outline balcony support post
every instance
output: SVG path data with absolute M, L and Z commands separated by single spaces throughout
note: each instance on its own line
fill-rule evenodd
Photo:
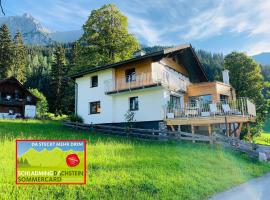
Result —
M 195 126 L 191 125 L 192 137 L 193 138 L 192 142 L 195 143 L 194 136 L 195 132 L 194 134 L 194 127 Z

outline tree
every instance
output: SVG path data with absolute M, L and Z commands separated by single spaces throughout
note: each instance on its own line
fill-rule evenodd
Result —
M 233 52 L 226 56 L 224 62 L 224 68 L 230 70 L 230 81 L 231 85 L 235 88 L 237 96 L 240 97 L 247 97 L 252 100 L 256 106 L 257 118 L 255 126 L 254 125 L 251 131 L 253 135 L 259 132 L 267 116 L 268 104 L 267 100 L 263 96 L 262 92 L 264 88 L 267 84 L 264 80 L 262 75 L 260 66 L 251 58 L 243 53 Z
M 66 62 L 64 49 L 60 46 L 58 46 L 55 51 L 54 54 L 54 60 L 51 71 L 51 87 L 50 106 L 50 110 L 57 115 L 62 113 L 62 109 L 63 107 L 62 102 L 64 98 L 63 91 L 64 91 L 66 80 L 65 82 L 66 68 Z
M 4 8 L 3 10 L 2 4 L 2 0 L 0 0 L 0 6 L 2 14 L 5 15 Z
M 0 29 L 0 79 L 8 77 L 8 71 L 10 71 L 12 67 L 13 55 L 12 42 L 10 34 L 8 27 L 4 24 Z
M 39 118 L 43 118 L 46 114 L 48 110 L 48 103 L 46 97 L 40 92 L 36 89 L 29 89 L 30 92 L 34 95 L 39 98 L 39 101 L 37 103 L 37 109 L 36 107 L 37 113 L 37 117 Z
M 133 54 L 139 47 L 139 43 L 134 36 L 128 33 L 128 20 L 119 10 L 114 4 L 109 4 L 105 5 L 99 9 L 92 11 L 89 18 L 83 26 L 84 33 L 80 40 L 82 50 L 80 54 L 82 60 L 85 61 L 84 64 L 93 66 L 112 63 L 120 61 L 126 59 L 130 58 Z
M 11 69 L 8 70 L 8 76 L 12 76 L 14 77 L 22 83 L 24 83 L 26 80 L 26 72 L 27 54 L 26 49 L 23 43 L 23 41 L 22 36 L 20 32 L 17 32 L 14 38 L 13 53 L 13 60 L 12 64 Z

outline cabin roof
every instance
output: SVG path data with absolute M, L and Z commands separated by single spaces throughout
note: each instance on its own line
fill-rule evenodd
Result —
M 168 56 L 173 55 L 178 57 L 181 63 L 188 71 L 190 75 L 191 80 L 195 82 L 199 82 L 208 81 L 208 78 L 204 69 L 198 58 L 191 45 L 192 44 L 184 44 L 175 47 L 169 48 L 141 56 L 136 57 L 126 60 L 111 64 L 100 66 L 94 67 L 90 67 L 87 69 L 79 72 L 75 74 L 69 76 L 70 78 L 75 79 L 84 76 L 84 75 L 111 68 L 115 68 L 125 64 L 128 64 L 133 62 L 140 61 L 147 59 L 152 59 L 153 61 L 157 61 L 163 58 Z
M 28 94 L 35 98 L 37 100 L 39 100 L 39 98 L 34 95 L 20 83 L 17 79 L 13 77 L 8 77 L 10 78 L 7 78 L 0 80 L 0 85 L 1 85 L 5 83 L 9 83 L 7 82 L 12 83 L 13 83 L 17 84 L 20 88 Z

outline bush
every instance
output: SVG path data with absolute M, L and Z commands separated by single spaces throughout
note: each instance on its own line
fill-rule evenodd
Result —
M 44 119 L 51 120 L 67 120 L 68 118 L 68 116 L 66 115 L 56 115 L 52 113 L 46 113 L 44 117 Z
M 84 121 L 82 117 L 78 115 L 74 114 L 73 114 L 69 116 L 69 120 L 72 122 L 76 122 L 83 123 Z
M 43 118 L 45 117 L 48 110 L 48 103 L 46 97 L 40 92 L 36 89 L 29 89 L 30 92 L 40 100 L 37 101 L 36 110 L 36 117 L 39 118 Z

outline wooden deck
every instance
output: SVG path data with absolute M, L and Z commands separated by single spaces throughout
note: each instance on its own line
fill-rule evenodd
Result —
M 218 116 L 202 117 L 182 118 L 164 119 L 167 125 L 171 126 L 172 125 L 189 125 L 200 126 L 212 124 L 217 124 L 236 123 L 240 123 L 255 122 L 255 117 L 244 116 L 240 115 L 231 115 L 227 116 Z

